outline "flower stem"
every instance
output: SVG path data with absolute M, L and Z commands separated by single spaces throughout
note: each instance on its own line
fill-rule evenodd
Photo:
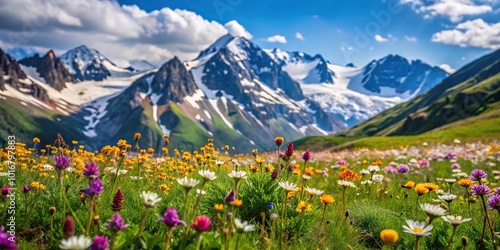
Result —
M 202 233 L 199 233 L 198 239 L 197 242 L 196 250 L 200 250 L 202 239 Z
M 110 248 L 108 249 L 113 250 L 114 250 L 114 246 L 116 241 L 117 234 L 116 232 L 112 232 L 111 235 L 110 244 Z
M 416 250 L 419 250 L 420 248 L 420 246 L 421 236 L 417 236 L 416 243 Z
M 495 246 L 495 238 L 494 233 L 495 233 L 490 221 L 489 218 L 485 201 L 483 195 L 480 196 L 482 201 L 485 215 L 485 224 L 483 226 L 483 236 L 484 234 L 484 228 L 486 223 L 488 224 L 491 234 L 492 238 L 491 239 L 494 246 Z
M 169 246 L 172 238 L 174 227 L 170 227 L 168 232 L 166 238 L 165 248 L 163 249 L 168 250 L 169 248 Z
M 141 236 L 144 230 L 146 220 L 148 212 L 148 208 L 145 208 L 143 215 L 141 219 L 141 221 L 139 229 L 139 236 Z
M 89 203 L 89 215 L 87 223 L 85 230 L 85 235 L 89 236 L 90 227 L 92 223 L 93 215 L 93 207 L 95 199 L 95 196 L 92 196 Z
M 451 236 L 445 249 L 446 250 L 448 250 L 451 244 L 453 238 L 455 234 L 457 225 L 453 225 L 453 228 Z
M 280 235 L 279 248 L 279 249 L 283 249 L 283 239 L 285 231 L 286 219 L 286 211 L 288 196 L 288 192 L 285 192 L 285 197 L 282 210 L 282 214 L 281 218 L 282 222 L 282 226 Z

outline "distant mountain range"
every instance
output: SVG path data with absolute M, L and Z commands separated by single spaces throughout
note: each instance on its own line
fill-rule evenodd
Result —
M 43 118 L 44 124 L 55 122 L 71 124 L 71 128 L 64 129 L 68 134 L 96 147 L 116 143 L 117 139 L 130 137 L 134 132 L 143 132 L 143 146 L 161 147 L 163 134 L 171 134 L 171 145 L 189 150 L 197 149 L 209 138 L 214 138 L 219 145 L 231 144 L 241 151 L 247 151 L 253 148 L 267 151 L 272 145 L 272 138 L 277 135 L 283 135 L 291 140 L 308 135 L 324 135 L 338 132 L 369 118 L 403 101 L 424 93 L 448 76 L 447 72 L 417 60 L 410 61 L 398 55 L 392 55 L 376 60 L 361 68 L 333 65 L 320 55 L 313 56 L 300 52 L 288 52 L 277 49 L 265 50 L 245 38 L 226 35 L 201 52 L 195 60 L 183 62 L 175 57 L 158 68 L 146 61 L 131 61 L 128 68 L 119 67 L 96 50 L 83 45 L 68 51 L 57 58 L 52 50 L 42 56 L 37 54 L 17 61 L 0 50 L 0 106 L 14 106 L 12 112 L 27 112 L 20 105 L 37 110 L 29 115 L 33 122 Z M 27 136 L 35 136 L 38 130 L 28 126 L 22 127 L 16 119 L 6 117 L 0 127 L 16 126 Z M 48 126 L 44 131 L 49 134 L 57 134 Z

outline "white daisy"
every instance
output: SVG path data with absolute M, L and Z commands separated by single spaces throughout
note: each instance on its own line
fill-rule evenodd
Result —
M 234 222 L 235 224 L 236 232 L 240 233 L 253 231 L 255 230 L 255 226 L 252 224 L 250 224 L 246 221 L 240 222 L 242 221 L 238 218 L 235 218 Z
M 288 192 L 292 192 L 297 191 L 297 185 L 293 183 L 291 183 L 287 181 L 283 182 L 280 182 L 278 183 L 280 187 L 281 187 L 287 191 Z
M 158 205 L 156 204 L 162 200 L 160 199 L 162 198 L 158 197 L 158 194 L 148 191 L 143 191 L 140 196 L 143 201 L 143 203 L 146 208 L 150 208 L 155 207 Z
M 370 171 L 366 169 L 362 169 L 364 170 L 360 170 L 359 173 L 359 174 L 363 175 L 367 175 L 370 174 Z
M 433 230 L 433 225 L 427 225 L 427 227 L 425 222 L 414 221 L 412 220 L 406 220 L 406 224 L 408 225 L 403 225 L 404 232 L 412 234 L 418 236 L 429 236 L 431 233 L 432 228 Z
M 315 188 L 306 187 L 306 190 L 309 194 L 314 195 L 318 195 L 318 196 L 322 194 L 323 194 L 324 191 L 320 190 L 319 190 Z
M 216 179 L 216 177 L 215 172 L 213 172 L 209 170 L 201 170 L 198 172 L 200 176 L 202 176 L 203 179 L 207 181 L 211 181 Z
M 60 245 L 58 246 L 62 249 L 71 250 L 83 250 L 87 249 L 91 246 L 92 242 L 90 238 L 88 238 L 84 235 L 80 235 L 78 236 L 72 236 L 67 239 L 62 240 Z
M 302 174 L 304 175 L 302 175 L 305 180 L 310 180 L 312 177 L 308 175 Z
M 177 182 L 182 186 L 186 188 L 192 188 L 198 184 L 199 182 L 200 181 L 192 178 L 182 177 L 184 178 L 177 179 Z
M 446 194 L 442 195 L 439 195 L 438 198 L 449 203 L 450 202 L 451 202 L 458 197 L 456 196 L 458 195 L 450 194 Z
M 337 183 L 342 186 L 348 187 L 357 188 L 355 184 L 353 182 L 344 180 L 338 180 Z
M 360 182 L 362 183 L 360 184 L 365 185 L 371 185 L 372 183 L 372 181 L 370 180 L 365 180 Z
M 448 178 L 444 180 L 449 184 L 452 184 L 456 182 L 457 180 L 452 178 Z
M 224 161 L 218 160 L 216 160 L 215 163 L 216 165 L 220 165 L 219 166 L 224 164 Z
M 247 173 L 244 171 L 237 171 L 233 170 L 232 172 L 228 174 L 231 178 L 236 179 L 246 179 L 247 177 Z
M 463 218 L 460 216 L 446 215 L 448 216 L 442 216 L 443 220 L 453 225 L 454 226 L 456 226 L 469 221 L 472 219 L 470 218 Z
M 372 180 L 375 182 L 382 183 L 384 179 L 384 176 L 379 174 L 375 174 L 372 176 Z
M 430 217 L 437 217 L 445 215 L 446 211 L 446 210 L 440 207 L 441 206 L 434 205 L 427 203 L 422 203 L 424 204 L 420 204 L 420 208 Z
M 367 170 L 371 172 L 379 172 L 380 170 L 379 166 L 371 165 L 367 167 Z
M 200 195 L 202 195 L 206 194 L 206 191 L 201 189 L 196 189 L 196 193 Z

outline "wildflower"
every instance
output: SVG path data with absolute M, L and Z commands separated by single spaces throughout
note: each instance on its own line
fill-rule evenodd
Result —
M 439 189 L 439 186 L 433 183 L 424 183 L 424 186 L 430 191 L 434 191 Z
M 124 221 L 120 214 L 118 213 L 114 213 L 113 215 L 106 226 L 110 231 L 115 233 L 121 231 L 122 231 L 129 225 L 125 225 Z
M 328 194 L 324 194 L 320 196 L 320 199 L 322 203 L 326 205 L 331 204 L 334 202 L 335 202 L 335 200 L 332 195 Z
M 215 172 L 213 172 L 209 170 L 201 170 L 198 172 L 201 177 L 206 181 L 211 181 L 216 179 L 216 177 Z
M 31 191 L 31 190 L 30 186 L 25 185 L 23 186 L 22 187 L 22 192 L 26 194 L 27 193 Z
M 55 214 L 56 210 L 56 207 L 52 206 L 50 207 L 49 208 L 49 213 L 51 216 Z
M 90 182 L 90 183 L 89 187 L 84 190 L 86 191 L 84 191 L 86 195 L 93 196 L 101 194 L 103 190 L 103 188 L 102 184 L 99 179 L 92 179 Z
M 203 195 L 207 194 L 206 193 L 206 191 L 202 189 L 196 189 L 196 194 Z
M 287 181 L 285 182 L 280 182 L 278 183 L 280 187 L 282 187 L 287 192 L 293 192 L 298 190 L 297 185 L 293 183 L 291 183 Z
M 495 209 L 500 210 L 500 195 L 498 194 L 493 194 L 488 200 L 488 206 L 489 210 L 493 210 Z
M 66 155 L 62 156 L 55 156 L 55 162 L 54 166 L 58 171 L 63 170 L 68 168 L 70 164 L 71 159 L 67 156 Z
M 201 233 L 202 232 L 208 231 L 208 230 L 210 227 L 210 218 L 206 216 L 202 215 L 201 216 L 197 216 L 195 220 L 192 224 L 192 226 L 196 231 Z
M 58 246 L 62 249 L 73 250 L 83 250 L 87 249 L 91 246 L 92 242 L 91 240 L 84 235 L 79 235 L 81 236 L 73 236 L 67 239 L 62 240 L 60 245 Z
M 275 143 L 277 147 L 281 147 L 284 142 L 284 137 L 278 136 L 274 138 Z
M 113 200 L 111 206 L 112 211 L 117 212 L 118 212 L 124 208 L 123 201 L 124 196 L 120 188 L 119 187 L 113 198 Z
M 458 184 L 463 187 L 468 188 L 472 187 L 473 183 L 473 181 L 469 179 L 461 179 L 457 181 Z
M 141 134 L 137 132 L 134 134 L 134 141 L 138 141 L 141 137 Z
M 399 236 L 398 232 L 392 229 L 385 229 L 380 232 L 380 238 L 386 245 L 394 244 L 398 241 L 399 237 Z
M 415 183 L 416 182 L 410 181 L 408 181 L 408 182 L 401 186 L 404 188 L 410 189 L 414 187 Z
M 33 181 L 31 184 L 31 187 L 35 189 L 36 190 L 45 190 L 46 188 L 46 186 L 37 181 Z
M 338 180 L 337 183 L 342 186 L 347 187 L 357 188 L 356 187 L 356 186 L 353 182 L 344 180 Z
M 304 201 L 300 201 L 298 205 L 297 204 L 296 212 L 299 213 L 308 212 L 312 211 L 312 207 L 311 204 L 308 203 Z
M 456 197 L 457 199 L 457 196 L 453 194 L 446 194 L 442 195 L 439 195 L 438 198 L 444 201 L 449 203 L 453 201 Z
M 287 148 L 284 153 L 283 155 L 283 159 L 286 161 L 287 161 L 293 156 L 294 152 L 294 147 L 292 142 L 290 142 L 287 147 Z
M 162 198 L 158 197 L 158 194 L 148 191 L 143 191 L 140 196 L 143 201 L 144 206 L 147 208 L 152 208 L 157 206 L 157 203 L 161 201 L 161 199 Z
M 446 182 L 451 185 L 452 184 L 456 182 L 456 179 L 451 178 L 447 178 L 446 180 L 445 178 L 445 182 Z
M 12 237 L 9 233 L 5 232 L 3 227 L 1 227 L 0 230 L 0 249 L 12 250 L 16 250 L 18 249 L 15 243 L 15 239 L 14 241 L 10 240 L 13 236 Z
M 1 194 L 4 196 L 6 196 L 10 193 L 11 187 L 9 186 L 3 186 L 1 190 Z
M 324 193 L 322 192 L 324 191 L 320 190 L 314 188 L 306 187 L 306 191 L 311 195 L 320 195 Z
M 347 169 L 342 171 L 339 174 L 340 179 L 343 180 L 348 180 L 361 179 L 361 176 L 355 173 L 350 170 Z
M 295 192 L 291 191 L 293 192 L 288 192 L 287 195 L 288 200 L 289 199 L 295 197 L 296 192 Z
M 184 178 L 177 179 L 177 182 L 182 186 L 188 190 L 194 187 L 195 186 L 199 183 L 199 180 L 198 180 L 191 178 L 184 177 Z
M 226 203 L 231 204 L 235 201 L 236 197 L 236 190 L 234 189 L 232 189 L 225 198 L 224 201 Z
M 346 209 L 345 212 L 345 217 L 349 217 L 350 213 L 351 213 L 349 209 Z
M 278 219 L 279 215 L 277 213 L 273 213 L 270 215 L 270 219 L 273 220 L 274 220 Z
M 453 169 L 459 169 L 462 167 L 457 163 L 456 162 L 452 164 L 451 167 Z
M 75 232 L 73 220 L 71 215 L 68 215 L 65 220 L 63 225 L 63 229 L 62 230 L 65 237 L 65 238 L 69 238 L 69 237 L 73 236 L 74 232 Z
M 367 175 L 371 173 L 366 169 L 362 169 L 364 170 L 360 170 L 359 174 L 363 175 Z
M 487 173 L 484 170 L 480 169 L 474 169 L 469 176 L 470 180 L 475 181 L 481 181 L 481 180 L 486 178 L 487 177 Z
M 243 202 L 242 200 L 236 198 L 233 203 L 232 205 L 235 207 L 239 207 L 242 206 Z
M 471 218 L 463 218 L 460 216 L 446 215 L 448 216 L 442 216 L 442 219 L 447 222 L 454 226 L 456 226 L 462 224 L 471 220 Z
M 215 204 L 214 207 L 215 210 L 219 212 L 223 210 L 224 207 L 223 204 Z
M 402 165 L 399 165 L 398 169 L 398 173 L 405 173 L 409 172 L 410 169 L 408 165 L 404 164 L 400 164 Z
M 96 162 L 93 162 L 89 163 L 85 163 L 85 169 L 83 170 L 83 174 L 88 178 L 92 180 L 92 179 L 96 179 L 99 178 L 99 169 Z
M 473 186 L 472 191 L 472 195 L 476 196 L 480 196 L 487 195 L 490 193 L 490 190 L 488 186 L 483 184 L 477 184 Z
M 430 224 L 426 226 L 426 223 L 424 222 L 415 221 L 411 220 L 406 220 L 406 225 L 403 226 L 404 232 L 412 234 L 418 236 L 429 236 L 431 233 L 432 228 L 433 230 L 433 225 Z
M 416 193 L 417 191 L 418 196 L 420 196 L 429 192 L 429 189 L 423 184 L 417 184 L 415 188 Z
M 242 179 L 246 179 L 247 177 L 247 173 L 244 171 L 237 171 L 233 170 L 232 172 L 228 174 L 231 178 L 238 180 Z
M 237 233 L 241 233 L 253 231 L 255 230 L 255 226 L 252 224 L 250 224 L 246 221 L 240 222 L 242 221 L 238 218 L 235 218 L 234 222 L 235 224 L 235 228 Z
M 367 167 L 367 170 L 371 172 L 378 172 L 380 171 L 380 167 L 376 165 L 371 165 Z
M 303 153 L 303 160 L 307 162 L 308 161 L 310 160 L 311 156 L 310 152 L 307 150 Z
M 446 211 L 446 210 L 440 207 L 441 206 L 434 205 L 427 203 L 423 203 L 425 204 L 420 204 L 420 208 L 432 219 L 436 217 L 439 217 L 445 215 Z
M 379 174 L 375 174 L 372 176 L 372 180 L 375 182 L 382 183 L 384 179 L 384 176 Z
M 277 179 L 278 175 L 278 170 L 276 169 L 274 169 L 271 174 L 271 178 L 273 179 Z
M 179 219 L 177 211 L 175 208 L 167 208 L 165 213 L 164 214 L 163 218 L 160 218 L 156 221 L 163 221 L 166 226 L 170 228 L 177 226 L 182 223 L 185 227 L 186 225 L 187 224 L 183 221 Z
M 90 250 L 108 250 L 110 247 L 108 239 L 108 237 L 104 236 L 95 236 L 92 245 L 90 246 Z

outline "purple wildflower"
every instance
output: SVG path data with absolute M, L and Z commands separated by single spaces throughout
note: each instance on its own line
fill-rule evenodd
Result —
M 31 187 L 26 185 L 25 184 L 22 188 L 22 192 L 26 194 L 27 193 L 31 191 Z
M 410 169 L 408 165 L 404 164 L 400 164 L 398 168 L 398 173 L 405 173 L 409 172 Z
M 303 154 L 303 160 L 305 161 L 309 161 L 311 157 L 311 155 L 309 151 L 307 149 Z
M 74 231 L 75 232 L 73 220 L 71 215 L 68 215 L 65 220 L 63 225 L 63 229 L 62 230 L 65 237 L 66 238 L 68 238 L 74 235 Z
M 11 187 L 9 186 L 3 186 L 1 190 L 1 194 L 4 196 L 6 196 L 10 193 Z
M 459 164 L 455 162 L 455 164 L 454 162 L 451 166 L 452 169 L 460 169 L 461 168 L 460 164 Z
M 95 236 L 93 240 L 93 242 L 91 246 L 90 245 L 90 250 L 108 250 L 110 247 L 109 240 L 108 242 L 108 237 L 104 236 Z
M 294 146 L 292 142 L 290 142 L 287 147 L 287 148 L 284 153 L 283 158 L 286 162 L 287 161 L 293 156 L 294 152 Z
M 16 250 L 18 249 L 15 243 L 15 236 L 11 236 L 11 235 L 5 232 L 3 227 L 1 227 L 0 230 L 0 249 L 11 250 Z
M 491 196 L 488 201 L 488 206 L 489 210 L 499 209 L 500 211 L 500 196 L 499 194 L 495 194 Z
M 184 224 L 182 225 L 186 226 L 186 223 L 183 221 L 179 219 L 177 211 L 175 208 L 167 208 L 167 209 L 163 217 L 164 218 L 160 218 L 156 221 L 163 221 L 167 227 L 174 227 L 180 224 Z
M 384 172 L 386 173 L 390 173 L 397 174 L 398 172 L 398 170 L 392 166 L 388 166 L 384 168 Z
M 476 196 L 480 196 L 487 195 L 490 193 L 490 189 L 487 185 L 483 184 L 477 184 L 473 186 L 472 191 L 472 195 Z
M 494 194 L 499 195 L 500 195 L 500 187 L 499 189 L 498 187 L 494 189 Z
M 201 216 L 197 216 L 195 220 L 192 224 L 192 226 L 196 231 L 201 233 L 202 232 L 208 231 L 208 230 L 210 227 L 210 218 L 206 216 L 202 215 Z
M 487 173 L 484 170 L 480 169 L 474 169 L 469 176 L 470 180 L 475 181 L 480 181 L 485 178 L 487 177 Z
M 349 209 L 346 209 L 345 213 L 345 217 L 349 217 L 350 213 L 351 213 Z
M 111 232 L 117 232 L 122 231 L 129 225 L 125 225 L 124 221 L 120 214 L 119 213 L 115 213 L 108 222 L 107 227 Z
M 67 156 L 65 155 L 63 156 L 55 156 L 55 163 L 54 168 L 55 166 L 56 170 L 60 171 L 68 168 L 70 164 L 71 159 Z
M 85 193 L 86 194 L 90 196 L 98 195 L 102 193 L 103 189 L 102 183 L 101 183 L 99 179 L 92 179 L 94 180 L 90 180 L 90 184 L 88 189 L 87 187 L 84 191 Z
M 429 160 L 425 159 L 421 159 L 423 160 L 419 160 L 418 163 L 420 165 L 426 167 L 428 167 L 430 164 Z
M 225 198 L 224 201 L 225 203 L 232 204 L 236 198 L 236 191 L 233 189 L 232 189 Z
M 338 160 L 336 164 L 339 165 L 347 165 L 347 161 L 345 159 L 341 159 L 339 160 Z
M 276 169 L 275 168 L 271 174 L 271 178 L 273 179 L 277 179 L 278 175 L 278 170 Z
M 95 179 L 99 178 L 99 169 L 96 162 L 92 162 L 90 163 L 85 163 L 85 170 L 84 168 L 83 173 L 87 178 L 91 179 Z

